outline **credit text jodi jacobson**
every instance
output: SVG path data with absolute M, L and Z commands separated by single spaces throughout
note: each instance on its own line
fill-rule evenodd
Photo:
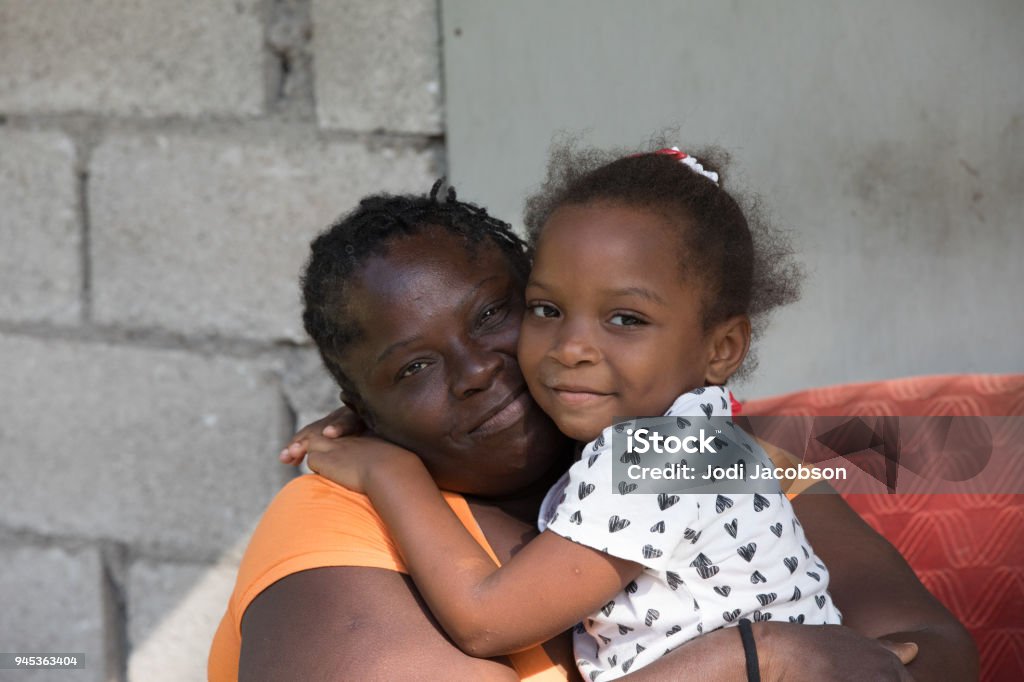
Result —
M 633 480 L 696 480 L 707 481 L 730 480 L 847 480 L 847 471 L 842 468 L 820 467 L 807 466 L 801 463 L 786 467 L 769 467 L 754 463 L 748 472 L 745 464 L 741 462 L 727 467 L 709 466 L 698 472 L 696 467 L 680 464 L 664 467 L 654 468 L 633 464 L 627 468 L 627 476 Z

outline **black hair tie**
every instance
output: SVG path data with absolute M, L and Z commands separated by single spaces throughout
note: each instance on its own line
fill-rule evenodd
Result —
M 751 622 L 748 618 L 743 618 L 738 621 L 738 627 L 743 645 L 746 663 L 747 682 L 761 682 L 759 670 L 759 663 L 752 628 Z

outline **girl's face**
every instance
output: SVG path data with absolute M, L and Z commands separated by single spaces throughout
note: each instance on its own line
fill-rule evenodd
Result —
M 521 282 L 500 250 L 484 240 L 471 255 L 463 241 L 439 228 L 428 229 L 390 244 L 385 255 L 368 258 L 349 293 L 347 310 L 363 333 L 347 351 L 340 365 L 358 392 L 350 399 L 380 435 L 419 454 L 441 488 L 490 496 L 517 492 L 562 466 L 567 444 L 529 395 L 515 356 L 523 310 Z
M 703 333 L 702 289 L 690 278 L 684 279 L 679 265 L 680 249 L 676 228 L 664 217 L 652 211 L 616 203 L 603 202 L 559 207 L 544 226 L 539 240 L 534 266 L 526 288 L 526 309 L 519 345 L 519 362 L 534 399 L 566 435 L 581 441 L 592 440 L 618 417 L 661 415 L 683 392 L 704 385 L 714 346 L 711 335 Z M 694 263 L 691 271 L 699 274 L 702 264 Z

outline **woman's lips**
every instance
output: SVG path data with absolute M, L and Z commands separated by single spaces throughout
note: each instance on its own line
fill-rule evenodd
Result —
M 518 422 L 525 414 L 532 400 L 531 396 L 523 386 L 513 397 L 510 401 L 478 426 L 472 429 L 469 433 L 474 436 L 486 436 L 500 431 Z

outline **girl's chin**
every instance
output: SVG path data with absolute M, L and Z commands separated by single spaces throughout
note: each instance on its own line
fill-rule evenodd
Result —
M 559 428 L 563 434 L 576 441 L 583 442 L 590 442 L 596 440 L 606 426 L 611 426 L 610 422 L 601 426 L 596 426 L 590 423 L 584 424 L 577 422 L 569 422 L 564 424 L 558 423 Z

